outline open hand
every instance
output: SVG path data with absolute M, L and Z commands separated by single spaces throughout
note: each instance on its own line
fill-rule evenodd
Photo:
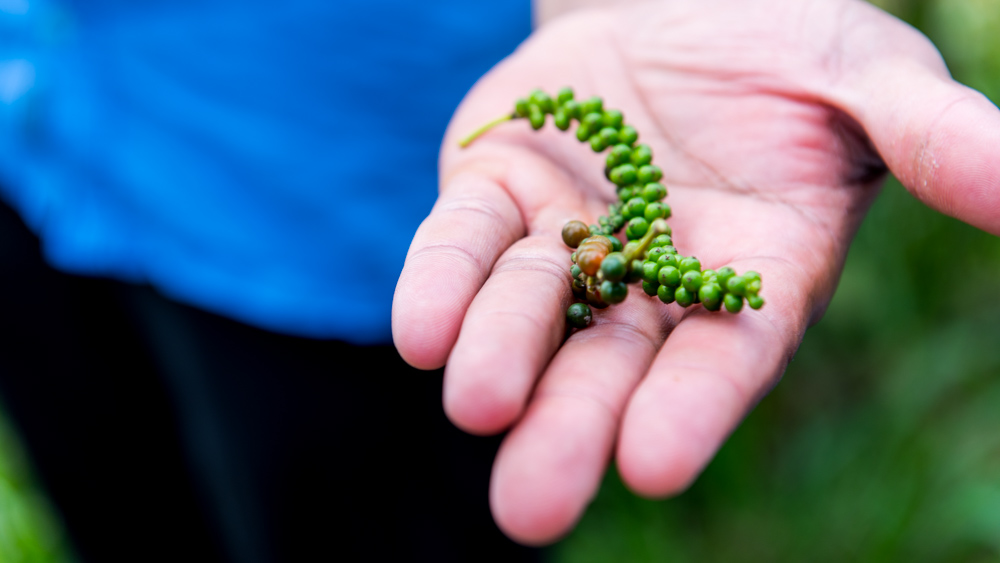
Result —
M 865 3 L 846 0 L 669 0 L 633 7 L 576 13 L 548 24 L 479 82 L 456 113 L 442 148 L 440 198 L 413 241 L 396 292 L 393 310 L 394 341 L 405 360 L 420 368 L 445 367 L 444 406 L 453 423 L 472 433 L 488 434 L 510 429 L 495 462 L 490 494 L 495 520 L 510 537 L 529 544 L 549 543 L 570 529 L 595 493 L 613 453 L 624 481 L 640 495 L 661 496 L 677 493 L 691 483 L 746 413 L 779 379 L 809 324 L 820 317 L 833 293 L 850 242 L 888 167 L 916 197 L 935 208 L 995 234 L 1000 232 L 1000 114 L 981 94 L 952 81 L 936 49 L 920 33 Z M 571 218 L 593 223 L 614 198 L 614 186 L 603 177 L 603 158 L 551 125 L 535 133 L 524 120 L 502 125 L 462 151 L 456 140 L 513 107 L 513 101 L 539 86 L 551 93 L 569 84 L 580 97 L 603 96 L 606 107 L 620 109 L 663 169 L 678 251 L 698 257 L 707 269 L 726 265 L 762 273 L 765 308 L 733 315 L 664 304 L 633 289 L 625 303 L 596 313 L 593 326 L 565 338 L 565 311 L 571 301 L 568 249 L 561 242 L 560 229 Z

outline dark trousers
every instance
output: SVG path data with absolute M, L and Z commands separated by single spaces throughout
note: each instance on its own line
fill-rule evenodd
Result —
M 277 335 L 172 302 L 150 288 L 59 273 L 43 264 L 36 240 L 9 208 L 1 207 L 0 216 L 0 386 L 3 407 L 21 433 L 42 482 L 61 513 L 76 550 L 85 561 L 231 561 L 245 563 L 280 561 L 521 561 L 538 559 L 538 552 L 512 544 L 493 525 L 487 505 L 488 472 L 499 441 L 467 436 L 448 424 L 440 405 L 441 372 L 421 372 L 408 368 L 391 346 L 367 347 Z

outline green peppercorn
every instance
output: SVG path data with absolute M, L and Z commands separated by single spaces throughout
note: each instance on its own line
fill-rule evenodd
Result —
M 596 113 L 600 114 L 603 110 L 603 100 L 599 97 L 595 96 L 588 99 L 581 104 L 582 108 L 584 114 Z
M 647 252 L 646 259 L 655 262 L 658 258 L 666 253 L 665 249 L 661 247 L 652 247 Z
M 591 129 L 584 124 L 581 124 L 576 131 L 576 136 L 579 141 L 584 142 L 589 141 L 591 134 Z
M 568 115 L 560 108 L 556 110 L 553 114 L 553 122 L 558 129 L 565 131 L 570 127 L 571 121 Z
M 631 155 L 631 151 L 627 145 L 618 144 L 613 146 L 607 157 L 606 166 L 610 168 L 613 168 L 622 164 L 628 163 Z
M 601 227 L 598 225 L 592 224 L 588 226 L 591 236 L 601 234 Z
M 683 307 L 688 307 L 692 305 L 695 301 L 694 297 L 695 297 L 692 293 L 688 291 L 683 287 L 676 288 L 674 296 L 677 303 Z
M 568 87 L 562 87 L 557 94 L 557 100 L 559 104 L 564 104 L 574 98 L 574 94 L 572 89 Z
M 611 217 L 611 225 L 614 231 L 618 231 L 624 226 L 625 222 L 625 218 L 619 213 Z
M 600 286 L 600 292 L 601 298 L 605 303 L 612 304 L 616 304 L 624 301 L 627 296 L 628 290 L 626 284 L 621 282 L 614 282 L 606 279 Z
M 655 182 L 646 183 L 642 190 L 642 196 L 645 200 L 650 202 L 662 200 L 667 194 L 667 190 L 662 184 Z
M 656 296 L 658 291 L 659 285 L 654 282 L 649 282 L 644 280 L 642 283 L 642 288 L 645 293 L 650 296 Z
M 701 263 L 697 258 L 692 256 L 693 257 L 687 257 L 682 259 L 680 263 L 680 269 L 682 272 L 693 271 L 701 271 Z
M 667 206 L 660 202 L 652 202 L 645 206 L 644 217 L 650 223 L 658 218 L 667 218 Z
M 670 266 L 676 268 L 678 271 L 678 282 L 679 284 L 680 274 L 679 260 L 678 255 L 672 253 L 665 253 L 657 259 L 657 263 L 661 266 Z M 667 247 L 660 247 L 665 249 Z
M 662 177 L 662 171 L 658 166 L 650 164 L 642 166 L 638 169 L 638 178 L 640 183 L 645 184 L 653 182 L 658 182 Z
M 587 125 L 590 130 L 595 132 L 599 131 L 602 127 L 603 121 L 602 114 L 593 112 L 585 114 L 581 122 L 583 125 Z
M 654 238 L 651 242 L 651 247 L 661 247 L 669 245 L 672 245 L 672 239 L 670 235 L 665 234 L 661 234 Z
M 622 203 L 625 203 L 629 200 L 636 196 L 635 188 L 631 186 L 626 186 L 619 189 L 617 193 L 619 198 Z
M 658 276 L 661 266 L 652 260 L 648 260 L 643 263 L 642 270 L 643 279 L 647 282 L 652 283 L 658 283 Z
M 683 273 L 681 280 L 683 287 L 693 294 L 698 292 L 703 282 L 701 273 L 695 270 L 690 270 Z
M 629 240 L 636 240 L 641 238 L 645 235 L 649 228 L 649 224 L 643 217 L 635 217 L 630 219 L 626 226 L 626 235 Z
M 726 286 L 727 291 L 742 297 L 746 292 L 746 280 L 741 276 L 737 275 L 728 279 Z
M 674 302 L 676 297 L 675 289 L 664 285 L 660 285 L 657 289 L 657 296 L 663 303 L 668 304 Z
M 716 280 L 722 288 L 728 288 L 727 284 L 729 279 L 736 275 L 736 273 L 734 269 L 728 266 L 718 269 Z
M 562 237 L 565 244 L 571 248 L 577 248 L 582 241 L 590 235 L 587 225 L 580 221 L 573 220 L 566 223 L 562 230 Z
M 609 237 L 613 234 L 613 229 L 609 226 L 611 225 L 605 225 L 607 226 L 602 226 L 601 230 L 601 234 L 605 235 Z
M 605 127 L 600 130 L 600 135 L 603 140 L 607 146 L 612 146 L 618 144 L 618 131 L 611 127 Z
M 626 186 L 634 183 L 636 179 L 636 170 L 634 166 L 630 164 L 624 164 L 612 169 L 610 176 L 612 182 L 619 186 Z
M 628 200 L 623 211 L 624 216 L 630 219 L 637 217 L 643 217 L 645 212 L 646 202 L 641 198 L 636 197 Z
M 607 255 L 601 263 L 600 270 L 603 275 L 605 280 L 616 282 L 621 281 L 625 276 L 627 272 L 627 264 L 624 255 L 618 252 L 614 252 Z
M 582 273 L 582 271 L 578 265 L 574 264 L 573 264 L 570 269 L 571 275 L 574 279 L 575 278 L 579 277 Z
M 678 287 L 682 282 L 681 272 L 675 267 L 670 265 L 662 264 L 657 276 L 657 282 L 662 285 L 672 287 Z
M 746 283 L 746 290 L 745 292 L 747 297 L 752 295 L 756 295 L 761 289 L 761 280 L 753 280 Z M 744 278 L 746 275 L 744 273 Z
M 543 91 L 536 89 L 530 95 L 529 99 L 530 103 L 538 106 L 543 113 L 551 113 L 554 111 L 555 105 L 553 101 L 549 95 Z
M 528 117 L 532 128 L 538 130 L 544 126 L 545 120 L 545 115 L 537 105 L 531 104 L 533 105 L 529 105 L 529 113 Z
M 587 327 L 590 323 L 592 319 L 592 311 L 585 303 L 574 303 L 568 308 L 566 316 L 568 323 L 571 327 L 581 329 Z
M 573 252 L 570 257 L 572 263 L 576 263 L 578 255 L 577 252 Z
M 617 130 L 621 128 L 623 124 L 623 115 L 619 110 L 611 109 L 603 111 L 603 125 L 606 127 L 611 127 Z
M 528 117 L 529 113 L 529 104 L 528 100 L 523 98 L 518 98 L 515 103 L 515 114 L 519 117 L 523 118 Z
M 578 119 L 582 116 L 580 104 L 574 100 L 569 100 L 562 105 L 563 111 L 572 119 Z
M 699 298 L 705 308 L 710 311 L 717 311 L 721 308 L 722 300 L 722 290 L 716 283 L 703 283 L 698 291 Z
M 755 281 L 761 281 L 761 275 L 755 271 L 751 270 L 746 272 L 742 275 L 747 282 Z
M 667 253 L 672 254 L 677 256 L 678 262 L 684 257 L 680 256 L 677 250 L 674 246 L 670 245 L 667 245 L 662 247 Z
M 606 149 L 608 145 L 604 140 L 599 134 L 593 134 L 589 140 L 590 144 L 593 151 L 599 153 Z
M 710 281 L 714 281 L 717 275 L 716 271 L 711 269 L 707 269 L 702 272 L 702 276 L 704 281 L 706 282 Z
M 631 163 L 638 168 L 651 163 L 652 157 L 652 152 L 649 146 L 641 143 L 634 148 L 631 157 Z
M 620 142 L 627 145 L 631 146 L 637 141 L 638 137 L 638 132 L 632 126 L 624 125 L 620 131 L 619 138 Z
M 579 299 L 586 299 L 586 285 L 583 281 L 578 279 L 574 279 L 572 283 L 572 291 L 574 296 Z
M 642 271 L 643 261 L 639 259 L 633 259 L 624 281 L 628 284 L 637 282 L 641 280 L 643 272 Z
M 726 310 L 731 313 L 737 313 L 743 308 L 743 298 L 740 296 L 733 293 L 726 293 L 723 299 Z
M 757 310 L 761 308 L 764 304 L 764 300 L 761 296 L 754 295 L 747 298 L 748 304 L 752 309 Z

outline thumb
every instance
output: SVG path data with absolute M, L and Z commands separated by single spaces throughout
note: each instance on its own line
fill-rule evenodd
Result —
M 1000 110 L 982 94 L 952 80 L 938 52 L 923 35 L 886 15 L 878 14 L 884 23 L 894 27 L 874 26 L 874 33 L 880 33 L 879 40 L 859 41 L 853 53 L 849 46 L 847 58 L 862 62 L 834 93 L 834 102 L 861 124 L 891 171 L 912 194 L 932 208 L 996 235 L 1000 233 Z

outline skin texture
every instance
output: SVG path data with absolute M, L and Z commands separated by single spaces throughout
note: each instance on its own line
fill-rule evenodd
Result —
M 569 14 L 545 25 L 474 87 L 455 115 L 442 148 L 440 199 L 414 238 L 396 293 L 393 312 L 394 341 L 405 359 L 419 368 L 445 367 L 444 407 L 451 420 L 466 431 L 484 435 L 509 430 L 494 465 L 490 496 L 496 523 L 514 540 L 537 545 L 553 542 L 573 527 L 597 489 L 608 464 L 614 459 L 625 482 L 638 494 L 659 498 L 680 492 L 692 482 L 743 417 L 780 378 L 809 324 L 819 319 L 834 291 L 850 242 L 888 167 L 917 198 L 934 208 L 995 234 L 1000 233 L 1000 115 L 984 96 L 952 81 L 936 49 L 920 33 L 865 3 L 836 0 L 679 0 Z M 664 170 L 676 244 L 682 254 L 698 256 L 706 269 L 729 265 L 762 273 L 765 308 L 734 315 L 664 304 L 634 288 L 625 303 L 597 313 L 591 327 L 566 337 L 564 315 L 570 302 L 569 251 L 560 240 L 561 227 L 572 218 L 592 223 L 614 197 L 613 186 L 603 178 L 603 158 L 550 124 L 536 133 L 522 120 L 495 129 L 462 151 L 456 140 L 505 111 L 536 86 L 553 93 L 566 84 L 574 87 L 578 98 L 602 95 L 606 107 L 621 109 Z

